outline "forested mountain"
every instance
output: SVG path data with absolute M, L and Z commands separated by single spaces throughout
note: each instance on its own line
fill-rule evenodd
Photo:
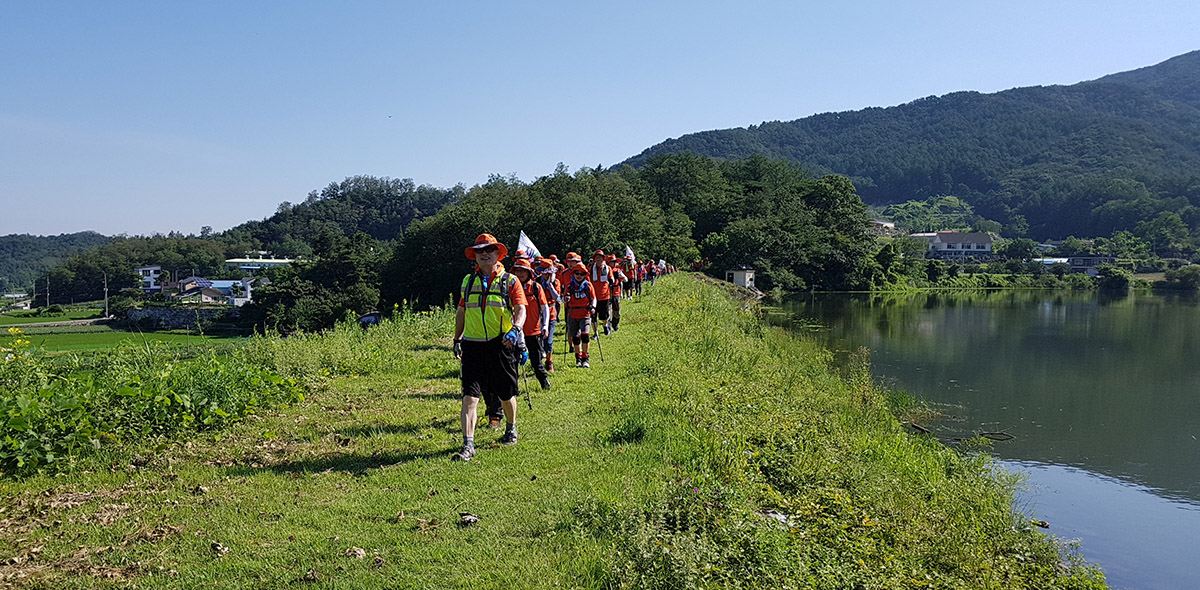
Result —
M 1200 226 L 1200 137 L 1200 54 L 1199 50 L 1150 67 L 1072 85 L 1021 88 L 990 94 L 962 92 L 916 100 L 901 106 L 822 114 L 787 122 L 767 122 L 749 127 L 694 133 L 653 146 L 624 163 L 640 168 L 653 156 L 687 151 L 721 159 L 738 159 L 754 154 L 790 160 L 818 173 L 833 172 L 850 176 L 863 199 L 874 206 L 942 195 L 956 196 L 971 204 L 979 215 L 1005 224 L 1018 215 L 1028 220 L 1030 236 L 1041 238 L 1110 234 L 1170 214 L 1177 215 L 1195 233 Z
M 108 243 L 113 239 L 94 232 L 80 232 L 53 236 L 36 236 L 24 234 L 15 234 L 0 236 L 0 292 L 9 291 L 23 291 L 31 288 L 36 278 L 69 257 L 91 248 Z
M 348 237 L 360 232 L 384 242 L 401 238 L 405 228 L 413 221 L 434 214 L 444 206 L 460 198 L 464 191 L 461 187 L 442 189 L 424 185 L 418 186 L 410 179 L 381 178 L 370 176 L 354 176 L 337 183 L 331 183 L 321 191 L 312 191 L 302 203 L 281 203 L 275 214 L 261 221 L 249 221 L 224 232 L 221 237 L 225 242 L 245 244 L 256 249 L 270 250 L 279 256 L 305 256 L 312 253 L 311 245 L 323 234 Z

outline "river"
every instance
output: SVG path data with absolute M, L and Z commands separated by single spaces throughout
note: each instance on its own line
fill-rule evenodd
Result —
M 948 419 L 932 427 L 940 437 L 968 436 L 979 432 L 1006 432 L 1016 438 L 994 444 L 992 451 L 1006 468 L 1026 474 L 1027 483 L 1018 493 L 1018 508 L 1051 525 L 1050 532 L 1063 539 L 1077 539 L 1083 557 L 1102 566 L 1112 587 L 1142 590 L 1200 588 L 1200 301 L 1193 297 L 1140 294 L 1112 296 L 1072 292 L 996 291 L 945 294 L 811 295 L 785 303 L 781 322 L 819 338 L 842 356 L 867 347 L 873 373 L 886 384 L 945 407 Z

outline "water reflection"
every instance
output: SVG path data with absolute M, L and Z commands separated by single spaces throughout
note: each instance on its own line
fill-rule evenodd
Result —
M 928 399 L 961 407 L 961 422 L 941 426 L 945 429 L 1008 431 L 1017 438 L 995 448 L 1002 458 L 1074 465 L 1200 502 L 1200 361 L 1200 308 L 1195 299 L 1140 295 L 1101 299 L 1090 293 L 979 292 L 975 293 L 866 296 L 815 296 L 786 306 L 808 323 L 826 326 L 820 334 L 836 351 L 847 352 L 869 347 L 874 373 Z
M 1029 474 L 1030 489 L 1019 496 L 1023 508 L 1052 523 L 1052 532 L 1061 538 L 1081 538 L 1084 557 L 1101 564 L 1115 588 L 1200 588 L 1200 425 L 1200 304 L 1195 297 L 1169 297 L 1141 294 L 1114 297 L 1072 292 L 1003 291 L 904 295 L 818 295 L 788 303 L 781 320 L 824 341 L 838 354 L 848 355 L 868 347 L 874 374 L 927 400 L 948 405 L 955 418 L 935 426 L 940 436 L 953 437 L 984 431 L 1006 431 L 1017 438 L 992 447 L 1005 464 Z
M 1018 502 L 1024 511 L 1050 523 L 1052 532 L 1061 539 L 1080 539 L 1082 550 L 1088 559 L 1102 564 L 1109 582 L 1115 588 L 1158 590 L 1173 590 L 1183 588 L 1200 588 L 1200 548 L 1195 541 L 1200 528 L 1200 506 L 1190 502 L 1165 500 L 1162 496 L 1146 488 L 1072 467 L 1029 462 L 1010 461 L 1004 463 L 1006 468 L 1026 474 L 1028 485 L 1018 496 Z

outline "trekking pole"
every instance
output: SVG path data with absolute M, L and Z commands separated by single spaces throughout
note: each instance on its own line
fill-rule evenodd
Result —
M 531 391 L 528 385 L 528 371 L 523 369 L 522 371 L 522 375 L 524 379 L 525 390 L 525 394 L 527 399 L 529 410 L 533 410 L 531 395 Z
M 604 362 L 604 358 L 601 343 L 600 344 L 601 338 L 599 333 L 597 333 L 595 338 L 597 347 L 601 361 Z

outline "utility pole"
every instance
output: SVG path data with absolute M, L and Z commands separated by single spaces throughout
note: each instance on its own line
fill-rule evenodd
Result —
M 107 274 L 106 271 L 103 275 L 104 280 L 105 306 L 105 310 L 104 317 L 107 318 L 109 317 L 109 292 L 107 278 Z
M 46 302 L 46 306 L 49 307 L 50 305 L 50 274 L 48 271 L 46 281 L 46 292 L 45 296 Z

